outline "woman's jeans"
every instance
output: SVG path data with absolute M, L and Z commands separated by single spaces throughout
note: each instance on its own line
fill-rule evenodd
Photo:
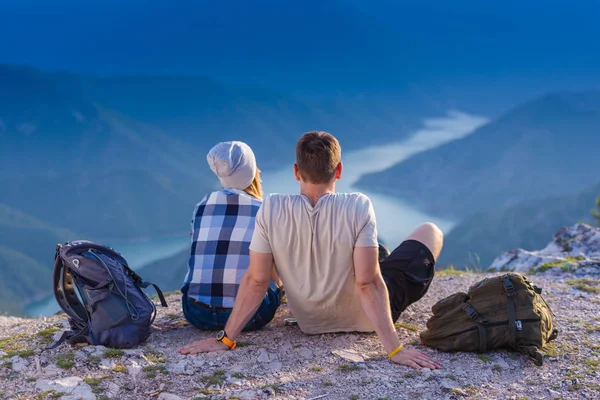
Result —
M 188 322 L 195 327 L 201 330 L 216 331 L 224 329 L 226 323 L 232 311 L 232 308 L 214 307 L 198 302 L 188 297 L 186 287 L 183 288 L 182 302 L 183 312 Z M 268 324 L 273 318 L 281 302 L 282 295 L 281 290 L 274 281 L 271 281 L 266 294 L 259 308 L 253 317 L 246 325 L 243 330 L 246 331 L 258 330 Z

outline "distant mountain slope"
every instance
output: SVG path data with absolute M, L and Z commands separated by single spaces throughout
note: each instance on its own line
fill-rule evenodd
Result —
M 158 284 L 163 291 L 172 291 L 180 289 L 186 275 L 190 252 L 189 248 L 182 251 L 174 255 L 147 265 L 137 271 L 145 280 Z
M 123 132 L 115 132 L 115 126 L 126 120 L 129 128 L 146 143 L 158 144 L 156 137 L 159 131 L 167 140 L 185 144 L 185 154 L 192 154 L 201 165 L 209 148 L 220 140 L 244 140 L 255 149 L 259 163 L 263 169 L 277 167 L 283 162 L 292 162 L 295 142 L 301 133 L 310 130 L 328 130 L 337 135 L 346 149 L 358 148 L 371 143 L 380 143 L 401 137 L 420 124 L 423 117 L 444 113 L 450 108 L 441 101 L 434 103 L 412 89 L 396 96 L 380 96 L 376 101 L 372 98 L 300 98 L 257 87 L 227 86 L 203 77 L 187 76 L 162 77 L 142 76 L 128 76 L 109 78 L 83 76 L 67 73 L 48 73 L 31 68 L 0 64 L 0 139 L 9 145 L 0 147 L 0 175 L 26 174 L 36 168 L 53 170 L 133 167 L 148 166 L 150 158 L 121 143 Z
M 0 244 L 16 251 L 24 254 L 40 263 L 52 264 L 52 259 L 55 245 L 63 242 L 67 240 L 71 240 L 78 235 L 69 230 L 56 227 L 24 213 L 16 209 L 0 203 Z
M 466 137 L 420 154 L 385 171 L 363 176 L 357 186 L 379 191 L 402 198 L 422 210 L 438 216 L 461 218 L 478 211 L 501 207 L 525 201 L 567 194 L 583 190 L 598 178 L 597 159 L 600 142 L 600 92 L 550 94 L 518 107 Z
M 570 225 L 577 221 L 592 222 L 591 210 L 594 206 L 596 198 L 600 195 L 600 183 L 580 193 L 563 196 L 525 202 L 510 206 L 490 209 L 473 215 L 458 225 L 445 237 L 444 249 L 437 264 L 442 267 L 448 264 L 452 264 L 459 268 L 467 267 L 486 270 L 492 260 L 504 251 L 516 248 L 531 250 L 541 248 L 547 244 L 548 240 L 560 227 Z
M 0 314 L 6 313 L 10 315 L 21 315 L 23 305 L 32 300 L 46 295 L 51 292 L 51 270 L 37 261 L 26 255 L 8 247 L 0 245 L 0 271 L 2 279 L 0 279 Z
M 56 244 L 75 238 L 76 234 L 66 229 L 58 228 L 4 204 L 0 204 L 0 313 L 18 314 L 22 313 L 22 306 L 28 302 L 42 297 L 51 293 L 51 272 L 53 265 L 54 251 Z
M 50 224 L 67 227 L 85 237 L 96 240 L 107 239 L 115 240 L 136 237 L 148 237 L 187 232 L 190 218 L 194 205 L 204 194 L 207 189 L 189 177 L 174 178 L 163 174 L 140 170 L 121 170 L 115 173 L 104 172 L 9 178 L 0 179 L 0 186 L 11 189 L 0 193 L 0 201 L 12 207 L 30 210 L 31 215 Z M 39 244 L 34 235 L 30 240 L 30 245 Z M 1 244 L 6 240 L 2 236 Z

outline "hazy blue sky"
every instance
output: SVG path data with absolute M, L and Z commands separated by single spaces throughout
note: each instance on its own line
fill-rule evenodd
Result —
M 594 1 L 446 1 L 376 1 L 336 0 L 300 1 L 100 0 L 0 0 L 0 62 L 26 64 L 46 69 L 58 69 L 101 74 L 145 73 L 160 74 L 182 73 L 207 75 L 224 81 L 249 83 L 300 90 L 348 88 L 361 89 L 404 86 L 407 82 L 457 82 L 477 86 L 480 82 L 500 79 L 534 85 L 539 81 L 561 84 L 597 82 L 600 75 L 600 2 Z

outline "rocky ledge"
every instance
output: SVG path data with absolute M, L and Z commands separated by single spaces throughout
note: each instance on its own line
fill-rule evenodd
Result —
M 431 313 L 431 306 L 440 299 L 498 272 L 478 274 L 452 270 L 439 271 L 427 295 L 404 312 L 396 328 L 401 341 L 424 351 L 442 362 L 442 369 L 417 371 L 388 361 L 376 336 L 372 334 L 334 334 L 306 336 L 297 327 L 284 325 L 283 319 L 291 315 L 284 303 L 271 324 L 261 331 L 241 334 L 236 351 L 186 356 L 179 355 L 176 350 L 190 341 L 213 336 L 212 332 L 200 332 L 188 325 L 182 315 L 178 294 L 169 295 L 170 308 L 159 310 L 153 333 L 145 343 L 137 348 L 124 350 L 107 349 L 101 346 L 70 346 L 65 344 L 54 350 L 44 350 L 45 346 L 57 338 L 67 323 L 63 314 L 41 319 L 0 318 L 0 399 L 164 399 L 375 399 L 600 399 L 600 281 L 588 276 L 582 279 L 582 269 L 598 258 L 598 231 L 583 224 L 560 231 L 552 244 L 542 251 L 530 253 L 550 263 L 550 257 L 570 263 L 566 257 L 584 257 L 573 262 L 574 266 L 543 269 L 541 261 L 519 264 L 513 259 L 499 267 L 530 271 L 533 282 L 543 288 L 545 297 L 555 313 L 560 336 L 545 348 L 544 366 L 538 368 L 525 355 L 504 351 L 484 353 L 443 353 L 421 346 L 418 337 Z
M 513 271 L 525 273 L 535 273 L 548 272 L 557 275 L 567 272 L 573 273 L 577 276 L 592 275 L 600 275 L 600 229 L 582 223 L 569 227 L 565 227 L 561 229 L 554 235 L 554 239 L 544 249 L 537 251 L 529 251 L 521 249 L 511 250 L 503 253 L 493 261 L 488 271 Z

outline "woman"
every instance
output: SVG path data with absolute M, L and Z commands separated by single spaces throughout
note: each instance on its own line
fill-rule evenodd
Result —
M 247 144 L 237 141 L 219 143 L 210 150 L 207 156 L 207 162 L 220 181 L 223 189 L 208 194 L 195 208 L 191 228 L 191 253 L 188 266 L 188 272 L 182 287 L 182 304 L 184 314 L 189 323 L 201 330 L 222 330 L 232 310 L 237 292 L 242 279 L 249 265 L 249 247 L 254 228 L 256 214 L 262 202 L 262 190 L 259 170 L 256 166 L 254 153 Z M 281 301 L 281 291 L 278 278 L 273 271 L 276 282 L 272 280 L 264 299 L 256 314 L 246 326 L 244 330 L 255 330 L 261 328 L 271 321 Z

